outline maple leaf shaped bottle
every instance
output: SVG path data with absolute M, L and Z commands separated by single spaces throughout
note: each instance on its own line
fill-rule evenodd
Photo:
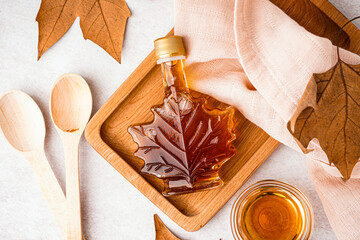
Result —
M 128 130 L 139 147 L 134 155 L 144 160 L 143 173 L 154 175 L 164 180 L 164 186 L 163 195 L 180 194 L 215 188 L 224 185 L 219 175 L 219 171 L 222 165 L 234 155 L 236 150 L 232 143 L 236 138 L 233 128 L 234 109 L 230 107 L 223 110 L 219 109 L 208 109 L 205 98 L 194 98 L 190 93 L 187 83 L 184 68 L 185 50 L 181 36 L 172 36 L 158 39 L 154 42 L 156 58 L 162 69 L 165 92 L 163 104 L 150 108 L 154 115 L 154 120 L 150 123 L 130 126 Z

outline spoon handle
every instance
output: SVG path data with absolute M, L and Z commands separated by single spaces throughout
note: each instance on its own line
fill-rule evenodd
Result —
M 65 156 L 66 180 L 66 191 L 67 231 L 67 240 L 81 240 L 81 234 L 82 230 L 81 221 L 81 214 L 80 193 L 79 170 L 79 138 L 78 138 L 72 134 L 67 134 L 63 137 Z
M 63 237 L 65 240 L 66 232 L 66 226 L 65 203 L 65 197 L 63 192 L 58 182 L 46 157 L 43 149 L 35 151 L 29 152 L 24 154 L 30 164 L 35 176 L 36 177 L 44 196 L 47 203 L 53 215 Z

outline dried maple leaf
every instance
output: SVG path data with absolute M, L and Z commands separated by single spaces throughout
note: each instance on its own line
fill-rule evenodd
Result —
M 127 19 L 131 14 L 124 0 L 43 0 L 36 18 L 39 26 L 38 59 L 40 59 L 44 52 L 60 39 L 67 31 L 73 23 L 77 16 L 80 16 L 80 25 L 85 39 L 89 39 L 101 47 L 120 63 L 121 61 L 121 52 L 123 41 L 123 37 Z
M 351 65 L 339 60 L 336 65 L 327 72 L 319 74 L 313 74 L 300 101 L 297 109 L 294 115 L 288 124 L 288 128 L 295 138 L 302 149 L 305 153 L 312 151 L 307 149 L 308 144 L 313 138 L 317 138 L 321 147 L 327 155 L 330 164 L 334 164 L 341 173 L 344 179 L 349 179 L 352 171 L 360 156 L 360 65 Z
M 156 236 L 155 240 L 181 240 L 178 238 L 166 227 L 157 214 L 155 214 L 154 217 L 154 222 L 155 226 Z
M 152 110 L 155 116 L 153 122 L 149 124 L 133 126 L 129 128 L 129 132 L 139 147 L 134 155 L 142 159 L 146 162 L 141 172 L 154 175 L 160 178 L 170 178 L 183 179 L 191 186 L 199 178 L 208 176 L 217 172 L 222 164 L 233 156 L 236 151 L 232 143 L 236 135 L 227 129 L 232 129 L 233 121 L 233 109 L 222 110 L 210 110 L 206 108 L 203 100 L 198 100 L 194 101 L 190 99 L 185 95 L 178 93 L 177 100 L 173 97 L 165 98 L 163 105 L 153 107 Z
M 121 53 L 123 42 L 123 37 L 127 19 L 131 14 L 125 2 L 121 0 L 83 0 L 78 12 L 80 17 L 80 25 L 85 39 L 89 39 L 91 40 L 100 46 L 106 51 L 115 59 L 120 63 L 121 61 Z

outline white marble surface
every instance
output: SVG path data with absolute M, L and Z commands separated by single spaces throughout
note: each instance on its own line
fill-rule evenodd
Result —
M 63 38 L 46 52 L 40 61 L 36 61 L 37 55 L 37 25 L 35 19 L 41 0 L 17 0 L 0 0 L 0 93 L 15 89 L 23 90 L 33 97 L 43 112 L 47 126 L 46 151 L 49 160 L 63 188 L 65 180 L 63 153 L 59 138 L 50 120 L 48 106 L 49 95 L 53 83 L 62 73 L 71 72 L 81 74 L 88 81 L 94 96 L 94 114 L 153 48 L 153 40 L 166 34 L 173 25 L 173 5 L 171 0 L 126 0 L 133 14 L 128 23 L 122 58 L 123 64 L 120 65 L 98 46 L 82 38 L 78 18 Z M 119 174 L 82 139 L 80 145 L 81 183 L 83 226 L 85 237 L 90 240 L 137 239 L 154 239 L 153 213 L 158 213 L 166 225 L 182 239 L 203 240 L 232 239 L 229 221 L 230 209 L 235 197 L 230 200 L 205 227 L 194 233 L 184 231 L 158 209 Z M 27 162 L 7 144 L 3 137 L 0 137 L 0 154 L 1 158 L 0 177 L 0 239 L 13 240 L 56 240 L 61 238 L 35 179 Z M 304 156 L 282 145 L 271 156 L 249 180 L 244 187 L 259 180 L 272 178 L 284 181 L 298 187 L 308 196 L 315 211 L 315 225 L 313 240 L 331 240 L 336 238 L 326 218 L 320 202 L 308 176 Z M 360 0 L 330 0 L 349 18 L 359 14 Z

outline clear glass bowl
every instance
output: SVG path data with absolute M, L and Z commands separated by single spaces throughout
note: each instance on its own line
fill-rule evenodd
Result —
M 301 191 L 294 187 L 288 184 L 279 181 L 273 180 L 264 180 L 256 183 L 250 186 L 241 193 L 234 203 L 231 212 L 231 227 L 233 235 L 236 240 L 254 240 L 247 237 L 246 230 L 244 226 L 241 222 L 244 217 L 244 213 L 248 204 L 250 200 L 254 201 L 254 198 L 258 197 L 265 193 L 270 192 L 275 192 L 287 196 L 292 203 L 295 204 L 298 209 L 302 224 L 298 234 L 296 238 L 291 240 L 305 240 L 310 238 L 313 227 L 313 212 L 310 204 L 307 198 Z

